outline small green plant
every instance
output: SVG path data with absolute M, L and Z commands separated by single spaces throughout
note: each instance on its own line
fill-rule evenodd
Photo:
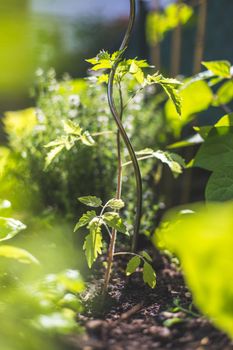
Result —
M 124 109 L 128 105 L 123 102 L 122 83 L 125 77 L 129 75 L 133 83 L 139 86 L 131 98 L 141 90 L 147 86 L 156 85 L 160 85 L 168 96 L 173 102 L 178 114 L 181 114 L 181 101 L 176 87 L 182 84 L 174 79 L 165 78 L 157 72 L 153 74 L 145 74 L 143 70 L 152 68 L 144 60 L 130 59 L 127 60 L 122 58 L 124 51 L 124 50 L 111 54 L 102 50 L 95 58 L 87 60 L 92 66 L 92 71 L 96 71 L 100 72 L 96 79 L 98 83 L 108 83 L 108 95 L 110 107 L 118 127 L 117 138 L 118 178 L 117 183 L 116 198 L 110 200 L 103 206 L 98 216 L 95 211 L 90 211 L 83 215 L 75 227 L 77 229 L 85 225 L 89 230 L 84 246 L 89 267 L 91 267 L 96 258 L 102 251 L 102 242 L 101 225 L 105 227 L 110 237 L 110 241 L 108 251 L 107 265 L 103 290 L 104 294 L 107 291 L 114 257 L 117 254 L 133 254 L 134 256 L 129 263 L 126 271 L 128 275 L 134 272 L 140 264 L 141 260 L 143 261 L 143 279 L 150 287 L 154 288 L 156 284 L 156 275 L 150 263 L 152 259 L 147 255 L 136 255 L 135 252 L 138 232 L 140 224 L 141 208 L 141 200 L 142 192 L 140 171 L 138 165 L 139 160 L 151 158 L 156 158 L 169 165 L 174 172 L 178 174 L 182 172 L 183 160 L 175 155 L 159 151 L 155 152 L 151 149 L 147 149 L 135 153 L 122 124 Z M 115 253 L 115 249 L 117 232 L 127 233 L 127 230 L 118 212 L 125 205 L 121 199 L 122 185 L 123 167 L 131 163 L 134 167 L 137 186 L 137 209 L 135 225 L 135 230 L 133 236 L 133 253 L 123 252 Z M 101 206 L 102 202 L 99 198 L 93 197 L 84 197 L 79 200 L 90 206 Z M 122 139 L 129 153 L 131 160 L 125 163 L 122 162 L 122 148 L 121 139 Z M 113 86 L 117 87 L 118 95 L 118 107 L 114 106 L 113 93 Z M 115 209 L 111 212 L 105 211 L 108 208 Z M 109 69 L 109 73 L 104 72 Z
M 111 247 L 112 235 L 117 231 L 125 235 L 129 235 L 127 228 L 122 218 L 119 213 L 119 210 L 123 208 L 125 204 L 121 199 L 111 199 L 103 205 L 101 199 L 94 196 L 80 197 L 79 201 L 88 206 L 97 208 L 101 208 L 98 216 L 95 210 L 88 211 L 80 218 L 75 227 L 74 232 L 85 226 L 89 232 L 85 239 L 84 248 L 89 268 L 91 268 L 98 256 L 102 253 L 103 243 L 103 236 L 102 227 L 105 228 L 110 238 L 109 255 L 108 259 L 111 259 L 111 265 L 108 263 L 107 272 L 107 277 L 106 277 L 104 290 L 106 291 L 110 276 L 110 270 L 114 256 L 125 255 L 133 255 L 128 264 L 126 270 L 127 275 L 134 273 L 142 261 L 143 263 L 143 280 L 152 288 L 154 288 L 156 284 L 156 275 L 151 265 L 152 260 L 148 253 L 144 252 L 140 255 L 135 253 L 127 252 L 119 252 L 115 253 L 115 247 Z

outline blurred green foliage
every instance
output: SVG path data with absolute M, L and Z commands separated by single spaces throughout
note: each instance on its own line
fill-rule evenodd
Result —
M 9 350 L 24 350 L 22 349 L 38 350 L 42 347 L 47 350 L 68 348 L 60 336 L 73 332 L 81 332 L 82 330 L 76 322 L 76 317 L 77 313 L 82 311 L 82 307 L 79 294 L 84 291 L 84 284 L 80 275 L 76 270 L 66 270 L 57 274 L 50 274 L 36 281 L 25 282 L 21 277 L 20 281 L 6 270 L 0 274 L 0 279 L 1 285 L 0 290 L 1 300 L 0 304 L 1 316 L 0 345 L 2 349 Z
M 29 209 L 37 212 L 48 206 L 58 209 L 72 218 L 79 208 L 76 198 L 93 192 L 104 200 L 114 195 L 116 167 L 115 133 L 116 129 L 115 124 L 110 115 L 104 86 L 96 84 L 96 78 L 73 80 L 67 77 L 63 80 L 58 81 L 53 70 L 45 74 L 39 69 L 36 93 L 36 107 L 22 111 L 6 113 L 4 120 L 5 129 L 8 135 L 9 147 L 1 147 L 1 180 L 2 196 L 12 202 L 15 209 Z M 127 104 L 127 117 L 125 123 L 125 127 L 133 142 L 135 148 L 139 150 L 147 146 L 154 148 L 165 145 L 170 132 L 162 111 L 159 107 L 167 99 L 159 87 L 148 86 L 144 92 L 137 90 L 137 86 L 128 78 L 122 87 L 125 100 Z M 95 146 L 90 148 L 80 144 L 78 147 L 73 147 L 69 152 L 63 151 L 44 172 L 45 161 L 48 150 L 43 146 L 64 135 L 64 122 L 69 120 L 80 125 L 83 129 L 95 134 Z M 127 167 L 124 178 L 124 185 L 127 189 L 129 198 L 133 198 L 131 167 Z M 141 165 L 143 174 L 147 176 L 155 163 L 150 161 Z M 153 194 L 147 186 L 145 201 L 153 201 Z M 139 92 L 134 98 L 135 91 Z
M 48 227 L 52 220 L 47 217 L 46 221 L 41 217 L 32 224 L 33 219 L 28 219 L 30 234 L 28 238 L 26 236 L 16 239 L 19 233 L 26 229 L 26 225 L 19 221 L 2 215 L 9 215 L 12 210 L 9 200 L 1 200 L 0 205 L 0 241 L 11 240 L 11 245 L 1 244 L 0 249 L 0 316 L 1 325 L 0 336 L 0 347 L 9 350 L 19 350 L 27 348 L 40 349 L 42 345 L 45 349 L 63 349 L 63 344 L 57 342 L 57 335 L 63 335 L 74 331 L 78 333 L 81 329 L 76 322 L 76 314 L 82 310 L 82 304 L 79 295 L 85 288 L 84 283 L 78 271 L 69 269 L 59 272 L 65 265 L 72 266 L 70 242 L 66 239 L 59 248 L 58 228 L 58 219 L 54 225 L 54 213 L 53 217 L 53 227 Z M 49 245 L 48 231 L 55 233 L 56 237 Z M 39 262 L 25 247 L 32 251 L 39 257 Z M 59 225 L 64 240 L 64 226 Z M 43 228 L 43 232 L 39 232 L 39 227 Z M 58 272 L 45 275 L 51 271 Z M 39 234 L 45 236 L 38 238 Z M 25 268 L 19 263 L 23 263 Z M 52 242 L 53 247 L 49 246 Z M 37 251 L 40 246 L 40 252 Z
M 183 3 L 179 4 L 174 3 L 169 5 L 165 8 L 163 12 L 153 11 L 155 12 L 150 12 L 147 18 L 146 28 L 147 34 L 147 38 L 150 45 L 155 45 L 163 40 L 166 33 L 176 28 L 179 24 L 183 25 L 187 23 L 193 14 L 193 10 L 192 7 L 187 5 Z
M 162 222 L 155 234 L 154 241 L 160 249 L 167 249 L 176 254 L 180 260 L 184 273 L 185 279 L 193 294 L 194 301 L 198 308 L 208 316 L 215 325 L 233 337 L 233 250 L 232 252 L 233 238 L 232 234 L 233 228 L 233 221 L 232 216 L 233 204 L 231 202 L 222 204 L 202 204 L 188 205 L 188 210 L 185 210 L 187 207 L 182 210 L 177 209 L 170 212 L 164 217 Z

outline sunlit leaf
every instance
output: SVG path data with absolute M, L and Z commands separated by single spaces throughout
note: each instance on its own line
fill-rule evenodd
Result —
M 89 224 L 93 218 L 94 219 L 96 216 L 96 212 L 94 211 L 87 211 L 86 213 L 82 215 L 82 216 L 77 223 L 74 229 L 74 233 L 75 232 L 80 228 Z
M 128 263 L 126 269 L 126 275 L 128 276 L 135 272 L 138 267 L 140 264 L 141 260 L 139 256 L 135 256 L 131 258 Z
M 23 249 L 12 246 L 6 245 L 1 245 L 0 248 L 0 255 L 1 257 L 13 259 L 25 264 L 31 264 L 31 263 L 35 264 L 39 264 L 38 260 L 31 254 L 27 251 Z
M 47 153 L 45 163 L 45 169 L 47 169 L 52 162 L 55 158 L 55 157 L 59 155 L 63 149 L 64 149 L 65 145 L 60 145 L 53 148 Z
M 18 234 L 21 231 L 25 229 L 26 229 L 26 225 L 24 225 L 21 221 L 10 218 L 0 217 L 0 242 L 3 241 L 8 240 L 12 238 Z
M 123 222 L 122 218 L 120 217 L 118 213 L 114 212 L 107 212 L 103 214 L 103 219 L 107 225 L 116 230 L 122 233 L 127 234 L 127 228 Z
M 78 136 L 80 136 L 82 132 L 82 128 L 77 124 L 70 120 L 65 120 L 67 121 L 63 121 L 63 123 L 64 131 L 68 134 L 72 134 Z
M 172 127 L 175 135 L 180 137 L 180 132 L 183 126 L 192 120 L 193 117 L 198 113 L 205 110 L 209 107 L 212 102 L 213 98 L 213 94 L 207 83 L 203 81 L 197 81 L 185 87 L 180 90 L 180 95 L 182 102 L 182 109 L 181 118 L 179 118 L 179 115 L 176 110 L 173 104 L 170 100 L 166 102 L 165 109 L 167 121 Z
M 216 97 L 213 102 L 213 105 L 216 106 L 221 106 L 227 104 L 232 101 L 233 97 L 233 81 L 231 80 L 230 80 L 226 82 L 217 90 L 216 95 Z
M 230 73 L 231 66 L 230 62 L 222 60 L 223 61 L 214 61 L 202 62 L 203 67 L 204 66 L 214 74 L 218 76 L 226 78 L 230 78 L 231 76 L 231 71 Z
M 89 146 L 93 146 L 95 143 L 94 139 L 92 137 L 88 131 L 85 131 L 80 137 L 81 142 L 85 145 Z
M 211 319 L 214 324 L 232 337 L 233 335 L 233 252 L 232 248 L 233 244 L 233 205 L 231 201 L 226 203 L 197 205 L 189 205 L 189 208 L 195 213 L 182 215 L 177 214 L 177 210 L 171 212 L 165 216 L 160 227 L 160 231 L 155 236 L 156 242 L 162 242 L 165 248 L 176 254 L 181 262 L 187 284 L 191 290 L 196 306 Z M 163 228 L 164 223 L 168 224 Z
M 87 258 L 88 267 L 91 268 L 93 264 L 96 260 L 98 256 L 98 255 L 102 253 L 102 245 L 103 247 L 101 228 L 97 220 L 90 226 L 90 232 L 86 237 L 85 242 L 83 248 L 85 250 L 86 260 Z
M 106 205 L 112 209 L 118 210 L 122 209 L 125 205 L 123 201 L 124 200 L 118 199 L 112 198 L 114 199 L 112 199 L 108 201 L 108 205 Z
M 154 151 L 153 156 L 158 159 L 163 163 L 167 164 L 171 170 L 174 175 L 175 176 L 176 176 L 182 173 L 182 168 L 186 166 L 185 165 L 184 161 L 180 155 L 174 153 L 166 152 L 159 150 L 155 152 Z

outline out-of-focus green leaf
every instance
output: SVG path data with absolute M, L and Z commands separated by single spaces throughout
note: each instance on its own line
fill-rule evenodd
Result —
M 197 81 L 180 90 L 180 94 L 182 102 L 182 112 L 180 118 L 173 104 L 170 100 L 166 102 L 165 109 L 167 122 L 171 124 L 175 135 L 179 136 L 181 131 L 182 127 L 186 124 L 198 113 L 207 109 L 210 105 L 213 99 L 213 94 L 206 82 L 202 81 Z
M 37 123 L 36 111 L 35 108 L 29 108 L 24 110 L 16 111 L 10 111 L 5 113 L 4 122 L 5 129 L 8 134 L 9 134 L 11 138 L 11 142 L 15 143 L 14 142 L 14 138 L 23 138 L 30 134 Z
M 196 306 L 212 320 L 215 325 L 233 337 L 233 252 L 232 248 L 233 244 L 233 206 L 232 202 L 203 205 L 190 205 L 189 208 L 195 213 L 191 214 L 177 214 L 177 210 L 171 212 L 165 216 L 155 237 L 157 244 L 171 251 L 177 255 L 181 263 L 187 283 L 192 292 Z
M 203 67 L 204 66 L 214 74 L 221 77 L 226 78 L 230 78 L 231 76 L 231 71 L 230 73 L 231 66 L 230 62 L 222 60 L 223 61 L 214 61 L 202 62 Z
M 147 18 L 146 28 L 147 34 L 147 39 L 151 45 L 155 45 L 162 40 L 167 32 L 175 28 L 180 24 L 184 25 L 188 21 L 192 15 L 193 11 L 192 7 L 185 4 L 177 4 L 173 3 L 166 7 L 164 12 L 160 13 L 157 11 L 150 12 Z
M 94 139 L 92 137 L 88 131 L 85 131 L 80 137 L 81 142 L 85 145 L 88 146 L 93 146 L 95 143 Z
M 232 80 L 228 80 L 230 81 L 227 81 L 218 89 L 216 94 L 216 98 L 214 99 L 212 104 L 215 106 L 219 106 L 227 104 L 232 101 L 233 97 L 233 82 Z
M 77 323 L 75 320 L 75 312 L 71 310 L 65 309 L 61 312 L 55 312 L 48 315 L 39 315 L 38 317 L 33 323 L 35 327 L 41 330 L 43 330 L 49 333 L 60 334 L 67 334 L 75 331 L 78 327 Z
M 26 229 L 26 225 L 24 225 L 21 221 L 10 218 L 0 217 L 0 242 L 3 241 L 8 240 L 12 238 L 18 234 L 21 231 L 25 229 Z
M 80 293 L 84 291 L 85 287 L 83 280 L 79 272 L 80 271 L 69 269 L 56 275 L 56 277 L 57 283 L 61 284 L 64 286 L 65 290 L 74 293 Z
M 65 133 L 74 135 L 79 136 L 80 136 L 82 132 L 82 128 L 77 124 L 70 120 L 65 120 L 67 121 L 63 121 L 63 125 Z
M 1 245 L 0 248 L 0 256 L 6 258 L 14 259 L 20 262 L 25 264 L 29 264 L 33 263 L 35 264 L 39 264 L 38 260 L 31 254 L 27 251 L 23 249 L 7 245 Z
M 65 147 L 65 145 L 61 145 L 57 146 L 53 148 L 47 153 L 45 163 L 45 169 L 47 169 L 56 157 L 57 156 L 58 156 Z

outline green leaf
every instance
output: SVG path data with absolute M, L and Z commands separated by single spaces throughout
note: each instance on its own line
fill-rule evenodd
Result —
M 77 223 L 74 229 L 74 233 L 75 232 L 80 228 L 89 224 L 96 216 L 96 212 L 94 211 L 87 211 L 86 213 L 82 215 L 82 216 Z
M 131 73 L 135 78 L 138 82 L 139 84 L 143 84 L 144 80 L 144 74 L 141 68 L 138 66 L 137 61 L 134 60 L 133 59 L 129 69 L 129 73 Z
M 233 113 L 231 113 L 226 115 L 225 114 L 222 118 L 221 117 L 215 125 L 215 127 L 220 127 L 233 126 Z
M 209 125 L 207 126 L 193 127 L 193 128 L 200 136 L 202 140 L 202 142 L 207 138 L 209 133 L 211 130 L 213 126 L 209 126 Z
M 230 69 L 231 71 L 231 66 L 230 62 L 222 60 L 218 61 L 214 61 L 202 62 L 203 67 L 204 66 L 214 74 L 221 77 L 226 78 L 231 78 L 231 74 Z
M 0 256 L 5 258 L 9 258 L 17 260 L 17 261 L 25 264 L 29 264 L 33 263 L 35 264 L 39 264 L 38 260 L 31 254 L 27 251 L 23 249 L 12 246 L 5 245 L 1 245 L 3 246 L 0 246 Z
M 150 264 L 146 262 L 145 262 L 143 266 L 143 277 L 144 283 L 148 284 L 151 288 L 155 288 L 156 284 L 156 275 L 154 270 Z
M 57 146 L 65 145 L 66 137 L 62 136 L 63 137 L 60 137 L 52 141 L 45 145 L 43 146 L 46 148 L 55 148 Z
M 212 104 L 215 106 L 219 106 L 227 104 L 232 101 L 233 97 L 233 81 L 231 80 L 230 80 L 226 82 L 217 90 L 216 97 L 213 102 Z
M 214 127 L 209 133 L 205 141 L 201 146 L 195 158 L 194 162 L 194 166 L 203 168 L 212 171 L 218 170 L 219 168 L 232 165 L 233 153 L 233 127 Z
M 222 330 L 228 333 L 230 337 L 233 337 L 233 256 L 232 248 L 233 246 L 233 202 L 226 202 L 224 203 L 213 203 L 194 205 L 188 205 L 195 213 L 181 216 L 177 214 L 177 210 L 169 212 L 164 218 L 161 224 L 161 230 L 159 234 L 159 240 L 162 241 L 165 248 L 176 254 L 181 262 L 187 284 L 191 291 L 194 299 L 195 304 L 205 315 L 209 317 L 214 324 Z M 169 226 L 163 229 L 162 224 L 169 222 Z M 158 242 L 158 233 L 154 239 Z
M 127 228 L 123 222 L 122 218 L 120 217 L 118 213 L 114 212 L 107 212 L 105 213 L 104 213 L 103 217 L 102 217 L 105 223 L 110 227 L 117 230 L 118 231 L 125 234 L 128 234 L 127 229 Z
M 185 167 L 185 164 L 183 159 L 179 155 L 174 153 L 166 152 L 159 150 L 153 153 L 154 157 L 158 159 L 163 163 L 167 164 L 171 170 L 175 177 L 182 173 L 182 167 Z
M 233 164 L 232 162 L 232 166 L 222 167 L 217 170 L 216 169 L 210 177 L 205 190 L 205 196 L 207 201 L 217 201 L 221 202 L 224 201 L 233 200 Z
M 124 200 L 118 199 L 112 198 L 114 199 L 109 200 L 107 204 L 107 207 L 110 207 L 112 209 L 118 210 L 122 209 L 125 205 L 123 201 Z
M 156 73 L 156 74 L 147 76 L 147 83 L 149 84 L 153 84 L 153 83 L 161 85 L 164 90 L 174 105 L 175 108 L 178 115 L 181 115 L 181 97 L 179 92 L 177 89 L 177 85 L 181 85 L 183 84 L 179 81 L 175 79 L 171 78 L 166 78 L 164 77 L 160 74 Z
M 85 145 L 89 146 L 93 146 L 95 143 L 94 139 L 92 137 L 88 131 L 85 131 L 80 137 L 81 142 Z
M 150 262 L 152 262 L 152 259 L 149 254 L 145 251 L 143 251 L 142 254 L 143 257 Z
M 176 111 L 179 114 L 177 115 L 181 115 L 182 111 L 181 106 L 182 108 L 181 101 L 181 97 L 177 89 L 172 85 L 165 84 L 161 84 L 166 93 L 170 99 L 173 103 L 175 107 Z
M 128 276 L 135 272 L 139 265 L 140 265 L 141 259 L 137 256 L 135 256 L 131 258 L 128 263 L 126 269 L 126 275 Z
M 99 198 L 95 196 L 85 196 L 83 197 L 79 197 L 78 200 L 82 203 L 88 206 L 93 207 L 100 207 L 102 204 L 102 200 Z
M 0 217 L 0 242 L 3 241 L 8 240 L 12 238 L 18 234 L 21 231 L 27 228 L 26 227 L 22 222 L 11 218 L 8 218 Z
M 64 143 L 63 145 L 60 145 L 50 150 L 46 156 L 45 164 L 45 168 L 46 170 L 55 158 L 56 157 L 58 156 L 65 147 Z
M 88 267 L 91 268 L 93 264 L 96 260 L 98 256 L 98 255 L 102 253 L 102 245 L 103 247 L 102 239 L 102 235 L 101 228 L 99 224 L 98 219 L 96 220 L 91 222 L 90 227 L 90 232 L 86 237 L 83 248 L 85 250 L 86 260 L 87 258 Z
M 213 126 L 211 125 L 197 127 L 193 127 L 193 129 L 199 133 L 203 139 L 202 140 L 207 138 L 210 132 L 213 128 L 214 127 L 216 128 L 223 127 L 233 126 L 233 113 L 229 114 L 228 114 L 219 119 L 215 125 Z M 228 130 L 226 127 L 225 130 Z M 221 130 L 220 128 L 219 130 Z
M 63 121 L 63 124 L 64 130 L 66 133 L 67 134 L 71 134 L 76 136 L 80 136 L 82 132 L 82 128 L 77 124 L 70 120 L 66 120 L 68 121 Z
M 166 103 L 165 107 L 166 117 L 167 121 L 173 129 L 176 136 L 180 136 L 180 133 L 184 125 L 185 125 L 193 119 L 196 114 L 207 109 L 212 102 L 213 98 L 213 93 L 206 82 L 202 81 L 197 81 L 184 87 L 179 91 L 182 102 L 182 109 L 181 118 L 179 118 L 179 114 L 173 104 L 170 100 Z

